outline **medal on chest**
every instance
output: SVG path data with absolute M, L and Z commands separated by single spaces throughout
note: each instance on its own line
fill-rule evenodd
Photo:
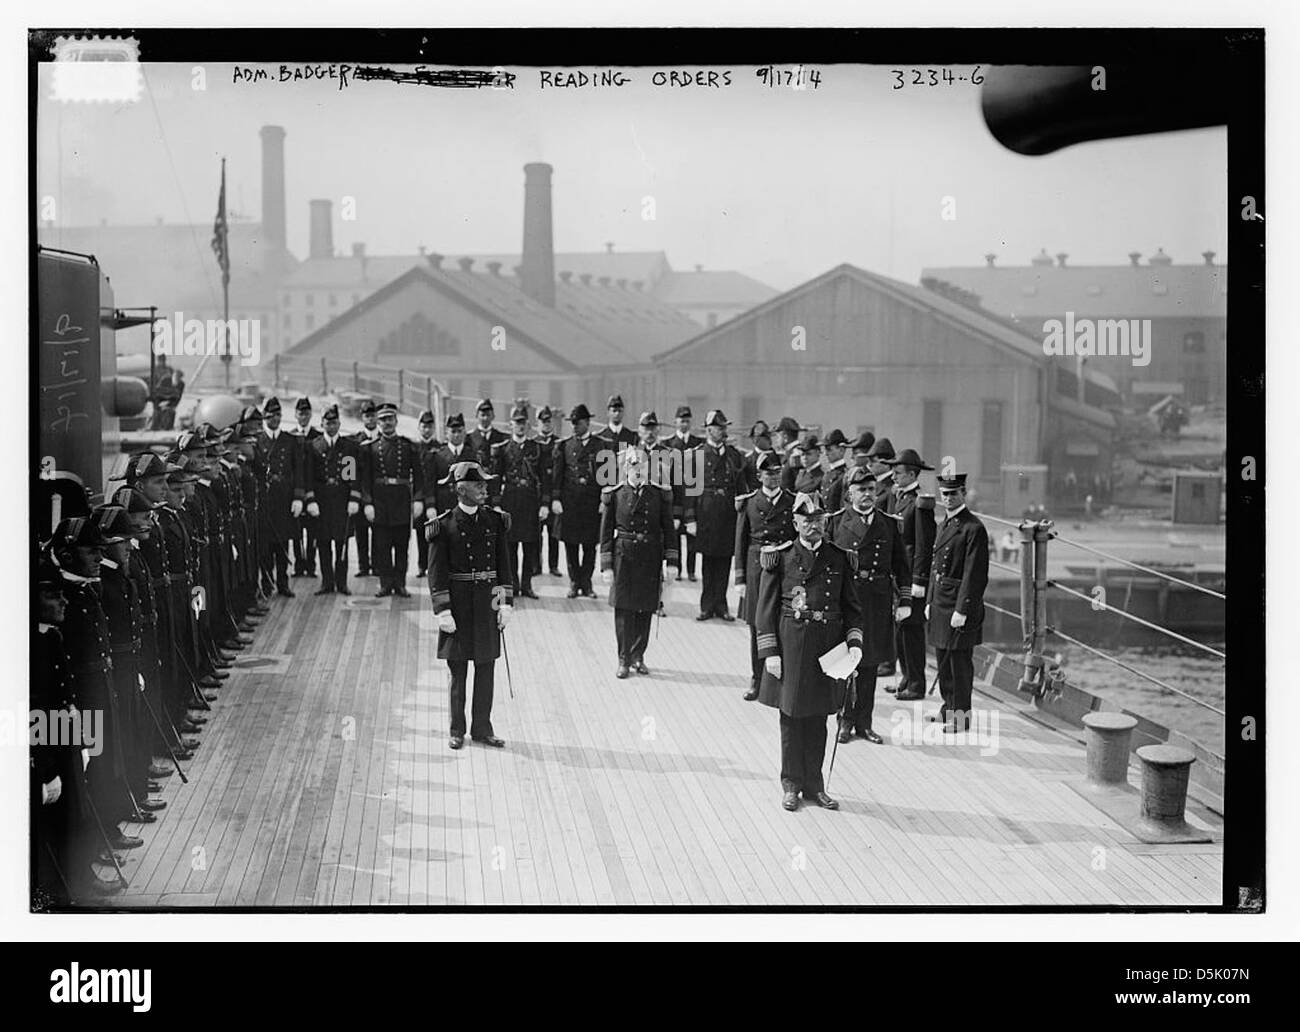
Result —
M 791 609 L 797 615 L 803 614 L 808 608 L 807 592 L 805 586 L 801 584 L 794 587 L 791 596 Z

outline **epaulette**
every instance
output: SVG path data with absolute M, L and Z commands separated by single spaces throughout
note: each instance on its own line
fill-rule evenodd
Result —
M 512 518 L 509 512 L 498 507 L 493 507 L 493 511 L 497 512 L 502 518 L 505 530 L 509 532 L 512 525 Z
M 828 521 L 834 518 L 839 516 L 846 511 L 847 507 L 842 507 L 835 511 L 828 514 L 827 517 Z
M 430 520 L 426 521 L 426 534 L 428 538 L 436 537 L 441 532 L 442 526 L 442 520 L 452 511 L 450 509 L 442 513 L 437 514 Z
M 505 440 L 497 441 L 491 443 L 490 448 L 493 449 L 499 448 L 508 443 L 509 443 L 510 438 L 506 438 Z
M 620 484 L 604 487 L 601 491 L 601 500 L 602 504 L 607 503 L 623 482 L 618 483 Z
M 778 545 L 763 545 L 760 551 L 760 565 L 763 570 L 772 570 L 776 568 L 780 558 L 779 553 L 793 545 L 793 539 Z
M 934 509 L 935 505 L 935 496 L 927 494 L 918 494 L 917 499 L 917 507 L 923 509 Z
M 757 490 L 735 496 L 735 507 L 738 512 L 743 511 L 747 500 L 757 493 Z

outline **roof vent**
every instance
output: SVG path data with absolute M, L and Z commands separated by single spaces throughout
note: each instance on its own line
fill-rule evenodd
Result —
M 609 276 L 600 276 L 598 280 L 599 285 L 603 287 L 609 287 L 611 280 Z
M 1064 268 L 1066 265 L 1068 254 L 1066 253 L 1058 253 L 1056 257 L 1059 267 Z
M 1142 256 L 1140 252 L 1129 252 L 1128 256 L 1131 266 L 1138 267 Z
M 572 278 L 572 272 L 568 270 L 561 270 L 558 275 L 562 282 L 566 284 L 569 284 Z
M 1214 264 L 1215 251 L 1208 250 L 1201 253 L 1206 265 L 1209 266 L 1213 266 Z
M 458 264 L 462 272 L 470 273 L 475 260 L 471 257 L 462 257 L 458 259 Z
M 607 241 L 605 244 L 607 254 L 612 254 L 614 251 L 614 246 L 615 246 L 613 241 Z
M 579 278 L 583 286 L 590 286 L 592 278 L 592 274 L 588 273 L 581 273 Z
M 441 269 L 441 264 L 445 256 L 436 252 L 425 254 L 425 248 L 421 246 L 420 250 L 421 254 L 425 256 L 430 266 L 435 269 Z
M 703 271 L 703 264 L 694 264 L 694 271 L 698 273 Z
M 643 290 L 644 286 L 644 281 L 639 279 L 632 281 L 632 285 L 633 289 L 639 292 Z
M 1053 263 L 1051 256 L 1046 251 L 1044 247 L 1036 256 L 1031 259 L 1031 264 L 1035 266 L 1051 266 Z
M 502 263 L 498 261 L 492 261 L 485 264 L 491 274 L 495 277 L 499 277 Z
M 620 278 L 616 280 L 617 286 L 622 289 L 626 289 L 627 285 L 627 281 L 626 278 Z
M 997 256 L 995 253 L 986 253 L 984 256 L 987 267 L 991 268 L 995 267 L 995 260 Z
M 1157 253 L 1147 260 L 1149 265 L 1154 265 L 1167 266 L 1172 264 L 1172 259 L 1163 252 L 1163 248 L 1158 248 Z

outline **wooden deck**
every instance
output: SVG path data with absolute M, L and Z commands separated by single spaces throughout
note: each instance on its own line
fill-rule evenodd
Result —
M 678 584 L 647 656 L 653 676 L 615 680 L 612 612 L 604 600 L 567 601 L 558 578 L 538 578 L 542 600 L 521 605 L 507 635 L 517 698 L 510 699 L 501 663 L 493 722 L 508 748 L 447 748 L 447 670 L 434 656 L 433 617 L 426 590 L 411 577 L 412 600 L 373 600 L 374 579 L 353 582 L 353 599 L 311 597 L 318 581 L 295 579 L 296 600 L 278 600 L 222 690 L 184 786 L 175 775 L 164 782 L 168 809 L 140 832 L 146 845 L 127 855 L 129 890 L 108 904 L 120 907 L 398 907 L 431 905 L 946 906 L 1216 905 L 1220 900 L 1222 846 L 1144 846 L 1068 787 L 1084 770 L 1083 749 L 1068 737 L 1004 710 L 998 713 L 997 750 L 889 739 L 911 708 L 878 690 L 876 725 L 887 745 L 841 745 L 829 788 L 843 803 L 840 812 L 780 809 L 776 711 L 741 699 L 749 675 L 745 625 L 693 621 L 699 584 Z

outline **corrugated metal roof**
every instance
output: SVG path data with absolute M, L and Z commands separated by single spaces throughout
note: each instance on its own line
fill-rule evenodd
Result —
M 1088 266 L 1035 265 L 1016 267 L 940 267 L 924 269 L 922 276 L 950 283 L 977 294 L 983 307 L 1015 319 L 1060 317 L 1068 310 L 1082 317 L 1107 318 L 1227 317 L 1227 266 L 1201 264 L 1178 265 Z

